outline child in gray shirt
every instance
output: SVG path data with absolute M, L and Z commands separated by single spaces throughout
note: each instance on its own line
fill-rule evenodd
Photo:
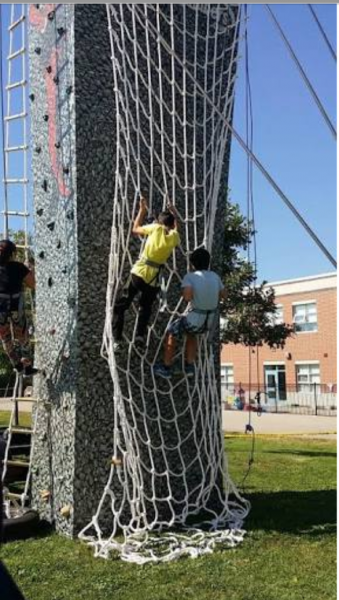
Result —
M 219 276 L 214 272 L 209 270 L 210 260 L 210 254 L 205 248 L 199 248 L 194 251 L 189 259 L 194 272 L 186 273 L 181 285 L 183 298 L 189 304 L 184 314 L 170 325 L 167 331 L 164 348 L 164 363 L 155 365 L 154 370 L 156 374 L 166 378 L 172 377 L 171 368 L 174 357 L 177 337 L 186 334 L 186 355 L 185 372 L 187 376 L 194 376 L 194 364 L 196 356 L 197 344 L 196 335 L 208 333 L 214 324 L 220 299 L 226 296 L 226 292 L 224 286 Z

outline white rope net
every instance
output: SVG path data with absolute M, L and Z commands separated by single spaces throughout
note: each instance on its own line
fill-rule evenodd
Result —
M 122 559 L 138 563 L 167 561 L 186 554 L 192 557 L 211 552 L 217 544 L 233 546 L 243 538 L 242 525 L 250 504 L 239 495 L 229 476 L 223 445 L 219 384 L 215 370 L 219 357 L 219 345 L 210 343 L 207 335 L 199 336 L 195 375 L 191 380 L 184 372 L 184 343 L 179 343 L 175 360 L 179 374 L 167 380 L 155 376 L 153 366 L 160 359 L 167 326 L 181 313 L 180 282 L 187 270 L 189 252 L 203 244 L 216 255 L 214 231 L 221 186 L 225 192 L 225 155 L 229 138 L 225 119 L 231 119 L 239 26 L 239 9 L 231 5 L 116 4 L 107 6 L 112 53 L 116 119 L 116 175 L 103 354 L 108 361 L 114 389 L 114 415 L 113 456 L 107 482 L 96 513 L 79 536 L 95 547 L 95 555 L 107 558 L 111 550 L 119 552 Z M 181 223 L 181 247 L 174 252 L 166 267 L 166 302 L 156 301 L 145 344 L 141 347 L 135 341 L 138 304 L 132 305 L 125 317 L 124 353 L 120 356 L 115 352 L 112 322 L 114 308 L 131 269 L 140 252 L 140 241 L 131 235 L 141 190 L 148 196 L 151 213 L 164 209 L 168 196 L 179 211 Z M 222 114 L 223 119 L 206 102 L 207 94 Z

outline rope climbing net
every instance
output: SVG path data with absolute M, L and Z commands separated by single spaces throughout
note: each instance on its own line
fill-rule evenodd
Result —
M 217 543 L 232 547 L 243 538 L 242 524 L 249 510 L 249 503 L 240 496 L 229 476 L 223 449 L 220 396 L 216 368 L 219 358 L 219 344 L 211 342 L 206 335 L 199 336 L 194 378 L 189 378 L 184 370 L 184 348 L 179 348 L 175 361 L 178 374 L 167 380 L 155 376 L 153 366 L 161 357 L 166 328 L 183 310 L 180 299 L 180 284 L 189 264 L 189 252 L 204 244 L 217 259 L 222 241 L 215 236 L 215 224 L 224 215 L 219 210 L 225 196 L 229 135 L 227 121 L 232 117 L 235 73 L 240 23 L 240 8 L 233 5 L 115 4 L 107 6 L 112 55 L 116 124 L 116 172 L 103 356 L 107 359 L 114 388 L 114 422 L 113 445 L 107 482 L 95 515 L 79 536 L 94 546 L 96 556 L 108 557 L 111 550 L 118 551 L 124 560 L 138 563 L 168 561 L 182 555 L 196 556 L 213 551 Z M 157 304 L 145 342 L 141 347 L 136 340 L 137 304 L 126 313 L 124 349 L 122 355 L 115 352 L 112 319 L 115 307 L 131 269 L 140 252 L 140 241 L 131 235 L 140 192 L 146 192 L 151 214 L 163 210 L 169 197 L 178 211 L 181 223 L 181 246 L 166 264 L 166 301 Z M 222 224 L 218 223 L 220 232 L 224 233 Z M 212 100 L 215 111 L 207 100 Z

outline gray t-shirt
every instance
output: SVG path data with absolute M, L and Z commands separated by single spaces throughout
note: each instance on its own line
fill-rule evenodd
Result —
M 186 317 L 188 324 L 197 329 L 203 327 L 206 321 L 206 314 L 202 314 L 194 312 L 194 308 L 201 310 L 209 310 L 213 311 L 219 306 L 219 295 L 224 286 L 219 276 L 215 272 L 206 270 L 187 273 L 183 279 L 181 286 L 182 288 L 189 287 L 193 288 L 193 298 L 188 307 Z M 215 317 L 215 312 L 212 312 L 208 317 L 206 328 L 211 328 Z

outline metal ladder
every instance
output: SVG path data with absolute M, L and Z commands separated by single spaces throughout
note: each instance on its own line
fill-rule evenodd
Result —
M 4 174 L 3 183 L 4 188 L 3 219 L 3 237 L 7 238 L 21 229 L 24 233 L 22 243 L 16 244 L 17 248 L 23 250 L 26 262 L 29 256 L 29 223 L 30 183 L 28 175 L 30 152 L 29 140 L 28 77 L 27 18 L 29 4 L 11 4 L 8 30 L 8 37 L 1 36 L 1 55 L 5 49 L 4 45 L 8 43 L 6 86 L 3 81 L 1 93 L 5 90 L 6 102 L 1 98 L 2 105 Z M 34 436 L 37 418 L 38 406 L 32 413 L 32 423 L 30 427 L 19 425 L 19 406 L 23 403 L 38 403 L 37 399 L 24 396 L 24 383 L 22 374 L 17 374 L 13 392 L 10 422 L 6 434 L 6 448 L 3 462 L 2 479 L 4 486 L 4 505 L 7 515 L 26 508 L 30 502 L 31 460 L 34 444 Z M 0 24 L 4 19 L 4 6 L 0 5 Z
M 4 207 L 2 211 L 3 217 L 3 236 L 8 239 L 9 232 L 23 230 L 24 234 L 23 243 L 16 246 L 24 250 L 26 261 L 28 258 L 29 242 L 28 221 L 30 216 L 29 205 L 29 179 L 28 175 L 29 147 L 28 138 L 29 124 L 28 101 L 28 59 L 27 36 L 27 12 L 29 5 L 25 4 L 10 4 L 10 21 L 8 29 L 7 81 L 5 86 L 6 100 L 6 107 L 3 115 L 4 151 Z M 0 9 L 3 13 L 3 4 Z

